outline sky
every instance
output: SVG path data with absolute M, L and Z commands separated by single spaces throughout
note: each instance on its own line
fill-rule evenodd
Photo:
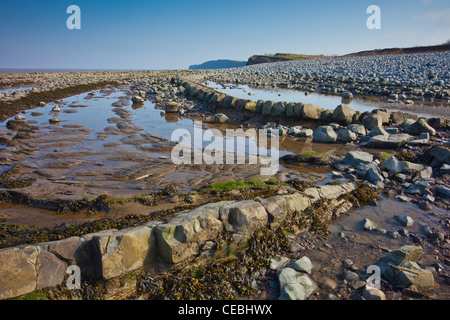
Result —
M 225 59 L 246 61 L 251 55 L 282 52 L 287 53 L 340 55 L 364 50 L 441 44 L 450 39 L 450 0 L 344 0 L 340 1 L 266 0 L 172 0 L 160 1 L 146 0 L 110 1 L 96 0 L 0 0 L 0 68 L 111 69 L 146 70 L 181 69 L 210 60 Z M 366 12 L 369 5 L 378 5 L 381 13 L 381 29 L 369 30 L 365 24 L 370 15 Z M 81 30 L 68 30 L 66 22 L 71 15 L 66 12 L 69 5 L 77 5 L 81 11 Z

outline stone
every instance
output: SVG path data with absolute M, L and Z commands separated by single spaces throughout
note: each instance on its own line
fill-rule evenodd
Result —
M 421 171 L 425 168 L 422 165 L 406 161 L 401 161 L 401 163 L 405 166 L 405 170 L 412 171 Z
M 144 226 L 126 229 L 118 231 L 114 231 L 95 236 L 93 239 L 97 246 L 101 255 L 102 271 L 102 275 L 104 279 L 110 279 L 138 269 L 150 264 L 156 261 L 156 250 L 155 237 L 152 227 Z M 160 236 L 161 241 L 160 248 L 168 244 L 162 240 L 168 241 L 167 238 Z M 161 256 L 168 255 L 161 250 Z
M 363 118 L 362 123 L 366 129 L 370 131 L 374 127 L 376 126 L 381 127 L 383 123 L 381 116 L 377 114 L 368 114 Z
M 133 96 L 131 100 L 132 100 L 133 103 L 140 104 L 144 103 L 144 98 L 143 98 L 140 96 Z
M 428 124 L 432 127 L 437 130 L 441 128 L 445 125 L 446 120 L 443 118 L 431 118 L 429 119 L 428 120 Z
M 350 142 L 357 140 L 357 135 L 349 129 L 342 128 L 338 130 L 337 135 L 338 140 L 339 140 L 345 143 Z
M 236 202 L 225 201 L 203 205 L 189 212 L 180 214 L 170 220 L 168 223 L 160 225 L 155 228 L 156 239 L 159 255 L 164 262 L 174 264 L 185 260 L 199 254 L 201 247 L 207 241 L 214 241 L 223 230 L 223 224 L 220 220 L 220 209 L 227 205 L 232 205 L 236 206 Z
M 277 272 L 277 276 L 279 281 L 280 287 L 281 288 L 289 284 L 293 284 L 297 283 L 297 273 L 294 269 L 287 267 L 282 269 Z
M 313 133 L 313 131 L 314 130 L 305 128 L 301 130 L 299 134 L 300 137 L 312 137 Z
M 270 260 L 270 269 L 274 270 L 278 270 L 282 268 L 288 263 L 289 259 L 288 257 L 278 256 L 276 256 Z
M 399 173 L 405 171 L 407 167 L 394 156 L 391 156 L 383 162 L 380 166 L 381 167 L 387 170 L 392 173 Z
M 271 110 L 271 113 L 269 113 L 273 116 L 281 116 L 285 115 L 285 112 L 286 108 L 285 103 L 281 102 L 278 102 L 274 104 Z
M 333 290 L 337 288 L 337 282 L 332 279 L 328 277 L 322 277 L 324 278 L 320 278 L 318 282 L 319 282 L 319 287 L 325 290 Z
M 344 279 L 350 282 L 355 282 L 360 280 L 360 278 L 358 274 L 352 271 L 344 271 Z
M 409 227 L 413 225 L 414 224 L 414 220 L 409 216 L 403 215 L 397 215 L 393 217 L 396 219 L 395 220 L 399 222 L 402 226 L 407 227 Z
M 60 121 L 60 119 L 58 118 L 51 118 L 50 120 L 49 118 L 49 123 L 59 123 Z
M 380 116 L 381 118 L 382 124 L 388 124 L 391 116 L 391 112 L 389 110 L 385 109 L 374 109 L 376 110 L 372 110 L 372 114 L 375 114 Z
M 405 190 L 405 193 L 410 194 L 422 194 L 424 193 L 426 189 L 428 189 L 430 185 L 426 181 L 422 180 L 416 182 L 410 186 Z
M 385 131 L 389 134 L 399 134 L 400 132 L 399 128 L 386 128 Z
M 372 231 L 378 228 L 378 224 L 377 223 L 370 220 L 366 218 L 363 222 L 364 222 L 363 229 L 368 231 Z
M 389 136 L 389 133 L 386 132 L 383 128 L 384 127 L 378 126 L 373 126 L 368 135 L 370 137 L 378 136 L 381 135 L 385 136 Z
M 176 113 L 178 112 L 180 107 L 178 103 L 176 102 L 166 102 L 165 107 L 165 112 L 168 113 Z
M 303 257 L 295 261 L 289 265 L 289 267 L 297 271 L 306 273 L 311 274 L 311 273 L 313 266 L 311 260 L 306 256 Z
M 350 165 L 354 167 L 357 167 L 360 163 L 367 164 L 372 162 L 373 160 L 373 155 L 370 154 L 366 152 L 358 151 L 349 151 L 341 163 Z
M 440 168 L 439 170 L 441 174 L 450 174 L 450 165 L 446 164 L 443 164 Z
M 38 255 L 37 247 L 32 246 L 27 246 L 23 247 L 18 247 L 2 249 L 0 251 L 0 299 L 7 299 L 17 297 L 31 292 L 36 290 L 37 283 L 36 282 L 37 278 L 36 263 Z
M 269 115 L 271 114 L 274 103 L 273 101 L 266 101 L 262 106 L 261 113 L 264 115 Z
M 349 107 L 341 104 L 334 109 L 332 116 L 332 120 L 339 123 L 340 124 L 344 125 L 348 125 L 352 123 L 352 120 L 355 113 L 355 111 Z
M 367 285 L 366 285 L 363 291 L 363 297 L 367 300 L 386 300 L 385 294 L 380 290 L 376 288 L 371 287 Z
M 420 179 L 428 179 L 432 177 L 433 171 L 432 167 L 428 166 L 426 168 L 421 171 L 420 171 L 418 176 L 419 176 Z
M 403 146 L 409 141 L 413 139 L 413 136 L 412 136 L 408 134 L 394 134 L 392 135 L 379 135 L 371 137 L 368 142 L 367 147 L 372 148 L 392 149 L 396 149 L 401 147 Z
M 428 133 L 433 136 L 436 134 L 436 130 L 430 126 L 428 124 L 425 119 L 421 118 L 412 124 L 408 126 L 404 129 L 405 132 L 415 136 L 418 136 L 423 133 Z
M 450 164 L 450 149 L 443 147 L 439 146 L 437 147 L 433 147 L 429 152 L 432 157 L 441 163 L 443 163 Z
M 302 110 L 302 118 L 305 119 L 317 120 L 321 117 L 322 109 L 321 107 L 315 105 L 309 104 L 304 104 Z
M 229 117 L 222 113 L 219 113 L 214 116 L 214 122 L 217 123 L 221 124 L 228 123 L 229 123 L 230 120 Z
M 353 99 L 353 94 L 351 92 L 345 91 L 343 91 L 341 97 L 344 99 Z
M 384 178 L 379 171 L 378 168 L 370 167 L 367 172 L 365 178 L 366 179 L 370 182 L 374 184 L 376 184 L 379 182 L 385 181 L 384 180 Z
M 337 135 L 336 133 L 331 126 L 319 126 L 313 133 L 313 141 L 323 143 L 335 143 L 337 139 Z
M 36 290 L 40 290 L 45 288 L 52 287 L 62 284 L 65 278 L 66 272 L 68 267 L 66 263 L 59 259 L 53 254 L 42 249 L 39 253 L 37 261 L 37 268 L 38 272 L 37 277 Z
M 416 262 L 408 261 L 400 266 L 402 267 L 395 270 L 395 280 L 396 285 L 403 287 L 410 287 L 414 289 L 425 291 L 428 290 L 433 289 L 434 285 L 434 280 L 433 273 L 429 270 L 424 269 L 420 268 Z
M 229 233 L 231 233 L 231 237 L 235 240 L 237 244 L 246 239 L 255 231 L 267 225 L 268 221 L 268 215 L 264 207 L 261 203 L 251 200 L 247 200 L 236 203 L 235 202 L 227 204 L 220 208 L 220 220 L 222 221 L 224 229 Z
M 289 284 L 281 288 L 279 300 L 304 300 L 306 299 L 306 295 L 305 288 L 299 284 L 297 283 L 293 283 L 295 284 Z
M 366 135 L 366 130 L 364 126 L 360 124 L 350 124 L 347 128 L 353 132 L 357 134 L 362 136 Z
M 436 185 L 435 190 L 437 193 L 442 195 L 446 197 L 450 197 L 450 188 L 443 186 L 437 186 Z

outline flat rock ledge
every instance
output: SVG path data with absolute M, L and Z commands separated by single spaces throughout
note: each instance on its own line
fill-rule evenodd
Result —
M 181 212 L 168 222 L 153 221 L 141 226 L 120 230 L 113 229 L 57 241 L 0 249 L 0 299 L 8 299 L 24 295 L 40 289 L 55 287 L 64 283 L 67 276 L 67 268 L 71 265 L 78 265 L 83 276 L 88 276 L 93 279 L 103 279 L 108 280 L 142 268 L 154 274 L 164 266 L 166 270 L 182 262 L 188 262 L 202 257 L 201 253 L 206 250 L 211 250 L 211 243 L 216 243 L 221 233 L 225 232 L 233 239 L 232 246 L 237 246 L 247 240 L 258 230 L 265 228 L 275 228 L 292 212 L 302 212 L 319 200 L 328 201 L 330 210 L 323 219 L 328 221 L 347 211 L 352 206 L 342 198 L 358 188 L 352 182 L 339 185 L 328 185 L 307 189 L 303 192 L 298 192 L 261 199 L 239 201 L 225 201 L 203 205 L 193 210 Z

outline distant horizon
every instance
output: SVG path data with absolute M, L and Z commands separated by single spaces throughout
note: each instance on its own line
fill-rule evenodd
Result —
M 17 67 L 19 68 L 11 67 L 0 67 L 0 74 L 6 74 L 4 71 L 9 70 L 22 71 L 20 72 L 11 72 L 14 73 L 30 73 L 25 71 L 58 72 L 84 72 L 95 71 L 99 72 L 104 71 L 153 71 L 178 70 L 189 70 L 189 67 L 202 64 L 206 62 L 224 60 L 244 62 L 248 60 L 249 56 L 247 59 L 241 60 L 234 60 L 225 58 L 221 58 L 213 59 L 197 63 L 193 63 L 186 68 L 178 68 L 156 69 L 129 69 L 109 68 L 107 69 L 103 68 L 99 69 L 89 68 L 51 68 Z M 383 49 L 381 50 L 397 48 L 395 47 L 391 47 L 389 48 L 375 48 L 362 50 L 355 52 L 344 53 L 344 54 L 338 56 L 343 56 L 354 53 Z M 445 43 L 433 44 L 424 46 L 420 46 L 402 47 L 401 49 L 417 47 L 428 47 L 445 45 L 449 45 L 450 40 Z M 290 54 L 303 54 L 308 55 L 308 53 L 304 53 L 288 52 Z M 282 53 L 280 52 L 275 52 L 270 54 Z M 263 54 L 253 54 L 256 55 L 265 55 Z
M 189 66 L 220 59 L 246 61 L 250 56 L 278 52 L 333 56 L 383 48 L 427 46 L 443 44 L 450 39 L 450 2 L 443 0 L 348 0 L 344 3 L 330 0 L 317 3 L 304 0 L 282 0 L 274 3 L 268 0 L 230 0 L 226 2 L 212 2 L 208 0 L 193 0 L 189 2 L 178 0 L 157 1 L 153 0 L 132 0 L 125 2 L 117 0 L 100 1 L 77 0 L 76 5 L 80 7 L 81 29 L 70 30 L 66 24 L 72 15 L 66 11 L 74 3 L 70 1 L 40 1 L 25 0 L 18 2 L 6 1 L 0 2 L 0 28 L 3 32 L 0 59 L 3 69 L 24 69 L 115 70 L 187 70 Z M 380 8 L 380 29 L 369 29 L 366 23 L 371 14 L 366 11 L 373 4 Z

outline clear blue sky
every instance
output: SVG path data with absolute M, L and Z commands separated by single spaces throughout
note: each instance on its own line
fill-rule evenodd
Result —
M 450 39 L 450 0 L 350 0 L 346 1 L 260 0 L 186 0 L 148 1 L 56 0 L 45 1 L 31 0 L 0 0 L 0 68 L 67 68 L 96 69 L 180 69 L 209 60 L 222 59 L 246 60 L 253 54 L 284 52 L 312 54 L 342 54 L 369 49 L 440 44 Z M 366 29 L 367 7 L 374 4 L 381 8 L 381 30 L 370 30 Z M 68 16 L 66 8 L 73 3 L 81 8 L 81 30 L 68 30 L 66 26 Z

